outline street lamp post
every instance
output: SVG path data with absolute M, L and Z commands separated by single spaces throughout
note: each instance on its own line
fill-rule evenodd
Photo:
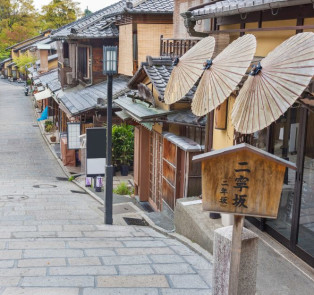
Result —
M 117 46 L 103 46 L 103 55 L 104 59 L 103 64 L 103 71 L 106 76 L 107 74 L 107 132 L 106 163 L 106 167 L 105 174 L 106 178 L 105 199 L 105 224 L 112 224 L 113 222 L 112 212 L 113 194 L 113 176 L 112 153 L 112 89 L 113 75 L 117 73 Z

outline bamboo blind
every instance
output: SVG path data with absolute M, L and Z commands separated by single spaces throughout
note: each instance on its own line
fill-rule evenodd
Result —
M 172 38 L 173 32 L 173 24 L 138 24 L 137 28 L 138 34 L 138 64 L 146 61 L 146 56 L 150 55 L 156 57 L 160 55 L 160 36 L 162 35 L 166 38 Z
M 119 27 L 119 63 L 118 68 L 119 74 L 125 74 L 123 75 L 133 76 L 133 35 L 132 24 L 128 24 L 130 25 L 124 25 Z

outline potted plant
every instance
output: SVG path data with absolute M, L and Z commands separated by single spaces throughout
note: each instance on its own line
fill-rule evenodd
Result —
M 46 132 L 50 132 L 53 131 L 54 127 L 53 122 L 49 120 L 46 120 L 45 123 L 45 130 Z
M 128 175 L 129 166 L 133 159 L 134 147 L 134 127 L 130 125 L 123 124 L 121 125 L 113 125 L 112 134 L 112 147 L 113 163 L 116 168 L 120 166 L 121 170 L 121 175 L 125 176 Z

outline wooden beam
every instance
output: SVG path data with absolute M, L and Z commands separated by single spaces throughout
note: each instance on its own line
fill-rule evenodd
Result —
M 267 10 L 248 13 L 246 19 L 244 20 L 241 19 L 241 14 L 234 15 L 228 16 L 217 17 L 217 25 L 225 25 L 238 24 L 244 21 L 247 23 L 259 22 L 260 18 L 260 14 L 262 13 L 263 19 L 262 17 L 263 22 L 268 21 L 285 20 L 301 18 L 314 18 L 314 10 L 312 4 L 307 5 L 297 6 L 281 8 L 280 7 L 279 12 L 276 16 L 272 14 L 271 10 Z M 197 19 L 196 15 L 194 19 Z
M 231 29 L 216 31 L 209 31 L 205 33 L 208 33 L 209 35 L 211 34 L 230 33 L 242 33 L 257 32 L 276 31 L 286 31 L 293 30 L 291 31 L 302 30 L 314 30 L 314 25 L 304 25 L 302 26 L 292 26 L 276 27 L 262 28 L 258 28 L 238 29 Z
M 304 18 L 298 18 L 297 21 L 296 25 L 299 26 L 304 26 Z M 301 33 L 304 31 L 300 29 L 298 30 L 296 30 L 296 34 Z

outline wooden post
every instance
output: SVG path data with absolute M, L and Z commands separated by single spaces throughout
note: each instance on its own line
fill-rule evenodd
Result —
M 234 215 L 234 221 L 232 239 L 232 244 L 231 259 L 230 263 L 229 284 L 229 290 L 228 294 L 231 295 L 238 295 L 238 288 L 239 276 L 240 262 L 241 254 L 242 240 L 241 238 L 244 221 L 244 216 L 240 215 Z

